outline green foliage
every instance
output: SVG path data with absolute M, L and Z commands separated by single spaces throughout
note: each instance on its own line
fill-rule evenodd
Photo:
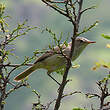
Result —
M 64 75 L 65 70 L 66 69 L 62 68 L 60 69 L 59 69 L 55 71 L 57 74 Z
M 101 67 L 108 68 L 109 70 L 110 66 L 110 62 L 106 62 L 102 60 L 101 60 L 97 62 L 96 62 L 94 67 L 91 69 L 94 70 L 99 69 Z
M 4 4 L 0 4 L 0 19 L 4 13 L 5 7 L 5 5 Z
M 101 34 L 102 37 L 106 39 L 110 39 L 110 35 Z
M 27 20 L 26 20 L 22 23 L 18 23 L 17 27 L 15 29 L 14 28 L 10 34 L 10 35 L 15 37 L 10 38 L 8 42 L 9 43 L 16 39 L 16 38 L 20 36 L 21 38 L 22 35 L 26 35 L 29 31 L 37 28 L 38 27 L 32 27 L 27 25 Z
M 21 64 L 23 65 L 27 64 L 31 62 L 33 61 L 31 60 L 35 60 L 36 56 L 35 55 L 31 56 L 33 57 L 25 56 L 24 62 Z
M 48 32 L 53 39 L 53 40 L 55 44 L 56 45 L 60 47 L 58 48 L 62 48 L 64 44 L 65 45 L 67 46 L 69 44 L 67 43 L 69 36 L 70 38 L 70 36 L 69 32 L 65 40 L 63 43 L 62 42 L 63 34 L 63 32 L 61 32 L 59 36 L 55 35 L 57 34 L 55 33 L 51 30 L 52 29 L 46 28 L 43 30 L 43 32 L 46 31 Z M 61 43 L 62 43 L 62 45 L 60 45 Z M 50 48 L 52 47 L 50 46 L 49 46 Z M 53 46 L 54 46 L 54 45 L 53 44 Z
M 91 25 L 87 28 L 87 27 L 84 28 L 82 32 L 78 33 L 77 36 L 78 36 L 89 31 L 91 31 L 91 29 L 98 25 L 99 21 L 97 21 Z
M 1 56 L 4 56 L 4 61 L 7 61 L 9 55 L 16 56 L 13 52 L 14 51 L 14 47 L 13 49 L 8 49 L 8 51 L 5 47 L 6 45 L 11 47 L 16 44 L 14 43 L 16 42 L 14 42 L 17 38 L 27 34 L 30 30 L 36 29 L 38 27 L 32 27 L 28 25 L 27 24 L 27 20 L 26 20 L 22 23 L 18 23 L 17 26 L 18 27 L 16 27 L 7 33 L 4 27 L 5 27 L 5 23 L 4 25 L 5 21 L 3 24 L 2 22 L 1 29 L 4 34 L 1 36 L 5 39 L 1 42 L 1 49 L 0 50 Z M 24 60 L 23 64 L 26 64 L 26 62 L 30 62 L 31 59 L 33 59 L 33 57 L 31 58 L 25 58 L 25 62 Z M 9 28 L 8 30 L 10 30 Z
M 36 94 L 34 95 L 40 96 L 38 92 L 34 89 L 31 91 Z
M 9 31 L 10 30 L 6 29 L 8 26 L 8 25 L 5 19 L 8 18 L 10 18 L 10 16 L 6 16 L 4 15 L 5 9 L 5 5 L 4 4 L 0 4 L 0 27 L 1 27 L 0 31 L 4 33 Z
M 38 27 L 35 27 L 27 25 L 27 20 L 23 21 L 25 22 L 19 23 L 18 23 L 16 27 L 12 29 L 10 28 L 11 26 L 11 24 L 7 24 L 7 20 L 13 20 L 8 18 L 11 18 L 8 16 L 3 15 L 5 14 L 5 5 L 1 4 L 0 5 L 0 39 L 1 37 L 0 42 L 0 88 L 3 88 L 1 89 L 0 90 L 0 94 L 1 92 L 0 99 L 0 110 L 1 110 L 1 107 L 3 107 L 5 103 L 5 101 L 9 95 L 10 94 L 16 90 L 24 86 L 26 87 L 30 87 L 28 83 L 27 84 L 26 80 L 22 81 L 18 83 L 14 83 L 10 81 L 10 76 L 14 70 L 15 71 L 18 67 L 20 67 L 26 64 L 27 63 L 31 62 L 35 57 L 35 55 L 33 55 L 33 56 L 29 58 L 30 57 L 25 57 L 24 61 L 22 62 L 24 63 L 18 64 L 12 64 L 12 63 L 9 59 L 10 54 L 12 56 L 16 56 L 13 51 L 15 50 L 15 41 L 17 38 L 27 34 L 30 30 L 36 29 Z
M 94 67 L 91 69 L 94 70 L 101 68 L 99 67 L 103 67 L 109 69 L 110 69 L 110 62 L 106 62 L 103 60 L 99 60 L 101 61 L 96 62 Z M 109 35 L 101 34 L 102 37 L 109 40 L 110 38 L 110 36 Z M 106 47 L 109 48 L 110 48 L 110 44 L 107 44 Z
M 43 110 L 44 107 L 42 103 L 41 105 L 40 96 L 40 95 L 35 89 L 31 91 L 36 95 L 37 99 L 38 99 L 36 103 L 33 103 L 33 105 L 32 110 Z
M 70 36 L 70 34 L 68 33 L 66 38 L 62 43 L 63 33 L 62 31 L 60 34 L 61 35 L 58 35 L 50 29 L 46 27 L 42 32 L 46 31 L 47 32 L 49 33 L 52 38 L 53 42 L 52 46 L 50 45 L 49 44 L 49 49 L 53 50 L 55 53 L 61 54 L 65 57 L 63 54 L 63 50 L 62 52 L 63 48 L 64 44 L 67 48 L 68 44 L 68 39 Z M 59 67 L 59 69 L 55 71 L 57 73 L 63 75 L 65 70 L 66 69 L 62 68 L 60 69 Z M 54 50 L 54 46 L 55 47 L 58 46 L 59 47 L 59 51 L 58 52 Z M 38 49 L 35 53 L 39 53 Z
M 72 64 L 72 68 L 79 68 L 80 66 L 80 65 L 76 63 L 75 62 L 73 66 Z

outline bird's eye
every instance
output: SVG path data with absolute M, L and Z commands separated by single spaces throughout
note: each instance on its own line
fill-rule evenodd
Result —
M 84 42 L 82 41 L 84 40 L 80 40 L 80 43 Z

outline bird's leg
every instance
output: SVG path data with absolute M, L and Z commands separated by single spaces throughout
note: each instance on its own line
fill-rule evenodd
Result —
M 59 85 L 62 85 L 54 78 L 47 72 L 47 75 Z

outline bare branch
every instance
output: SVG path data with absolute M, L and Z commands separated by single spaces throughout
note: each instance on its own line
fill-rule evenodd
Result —
M 0 64 L 0 66 L 7 67 L 14 67 L 27 66 L 32 66 L 34 64 Z
M 9 94 L 10 94 L 14 91 L 22 87 L 25 87 L 29 85 L 29 84 L 25 82 L 26 83 L 19 83 L 7 92 L 6 91 L 5 98 L 7 98 Z
M 93 9 L 97 8 L 95 7 L 97 6 L 92 6 L 90 7 L 85 9 L 81 11 L 81 15 L 82 14 L 86 11 Z
M 48 4 L 46 5 L 52 8 L 56 11 L 65 16 L 68 17 L 68 15 L 64 12 L 63 12 L 57 8 L 53 5 L 49 4 L 46 0 L 42 0 L 42 2 L 45 2 L 43 3 Z
M 67 94 L 64 94 L 62 97 L 62 99 L 69 96 L 76 94 L 83 94 L 79 91 L 75 91 Z M 51 104 L 57 100 L 58 99 L 54 99 L 48 103 L 47 104 L 46 109 L 44 110 L 48 110 Z
M 61 3 L 65 3 L 66 1 L 67 0 L 61 1 L 53 1 L 49 0 L 48 2 L 53 3 L 59 3 L 57 4 Z
M 78 12 L 77 19 L 77 23 L 78 25 L 81 17 L 81 13 L 82 9 L 83 0 L 78 0 L 79 7 Z

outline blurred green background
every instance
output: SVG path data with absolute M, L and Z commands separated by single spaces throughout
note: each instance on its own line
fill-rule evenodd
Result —
M 93 23 L 97 20 L 99 20 L 99 25 L 90 31 L 82 35 L 82 36 L 94 41 L 98 42 L 97 43 L 92 45 L 89 45 L 81 55 L 75 62 L 79 64 L 80 64 L 80 68 L 76 69 L 71 69 L 69 74 L 69 78 L 73 80 L 66 86 L 65 93 L 71 92 L 72 91 L 93 92 L 97 92 L 96 81 L 101 79 L 102 78 L 106 75 L 108 71 L 102 68 L 100 70 L 92 71 L 91 69 L 95 63 L 96 62 L 100 60 L 102 60 L 109 61 L 110 57 L 110 49 L 106 48 L 106 43 L 109 43 L 110 41 L 107 40 L 101 37 L 102 32 L 103 33 L 108 34 L 110 35 L 110 16 L 109 12 L 110 8 L 110 0 L 84 0 L 84 4 L 83 8 L 86 8 L 92 5 L 96 5 L 97 7 L 96 9 L 88 11 L 84 14 L 83 14 L 80 25 L 80 30 L 87 26 L 91 25 Z M 67 20 L 67 18 L 59 14 L 47 6 L 39 0 L 1 0 L 6 6 L 6 14 L 12 16 L 12 19 L 8 21 L 11 29 L 19 22 L 21 22 L 25 19 L 29 19 L 28 20 L 29 25 L 37 26 L 41 27 L 46 26 L 50 28 L 59 35 L 60 31 L 64 33 L 64 40 L 66 36 L 69 31 L 72 35 L 72 26 Z M 38 70 L 32 74 L 29 78 L 29 82 L 32 87 L 31 89 L 29 88 L 22 88 L 13 93 L 8 97 L 6 105 L 6 110 L 31 110 L 33 102 L 37 101 L 37 97 L 32 93 L 32 89 L 36 89 L 41 95 L 41 99 L 45 104 L 55 98 L 56 98 L 57 94 L 58 85 L 54 82 L 46 75 L 46 71 L 44 70 Z M 23 60 L 25 56 L 32 56 L 35 49 L 38 49 L 47 48 L 49 43 L 51 43 L 49 34 L 45 33 L 41 34 L 41 32 L 37 29 L 32 31 L 27 35 L 22 37 L 16 40 L 16 49 L 15 54 L 20 57 L 17 59 L 10 57 L 14 64 L 15 63 L 22 63 Z M 72 108 L 77 107 L 89 107 L 92 102 L 95 106 L 97 101 L 93 100 L 89 100 L 84 97 L 86 96 L 80 95 L 73 95 L 75 96 L 66 97 L 66 98 L 62 100 L 62 104 L 60 110 L 72 110 Z M 14 76 L 16 76 L 20 72 L 24 70 L 24 68 L 21 68 L 12 74 L 12 81 Z M 62 77 L 61 75 L 53 74 L 54 77 L 59 81 L 61 81 Z M 49 109 L 52 110 L 52 108 Z

